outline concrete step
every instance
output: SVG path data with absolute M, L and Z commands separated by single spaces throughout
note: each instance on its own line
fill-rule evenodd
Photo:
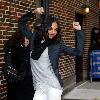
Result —
M 77 86 L 73 89 L 62 96 L 62 100 L 100 100 L 100 82 L 93 82 L 91 83 L 88 81 L 85 82 Z

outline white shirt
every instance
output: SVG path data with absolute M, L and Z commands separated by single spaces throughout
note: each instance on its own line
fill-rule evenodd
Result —
M 54 73 L 49 59 L 48 52 L 48 47 L 46 47 L 46 48 L 42 54 L 41 55 L 39 59 L 37 60 L 33 60 L 31 57 L 31 68 L 33 77 L 33 81 L 35 90 L 39 90 L 38 89 L 44 93 L 48 88 L 49 87 L 58 88 L 56 89 L 61 89 L 61 88 L 60 84 L 56 76 L 55 77 L 55 73 Z

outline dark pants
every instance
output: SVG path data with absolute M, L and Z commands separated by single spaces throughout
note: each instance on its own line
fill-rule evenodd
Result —
M 24 77 L 26 78 L 21 82 L 16 84 L 7 82 L 7 97 L 8 99 L 6 100 L 33 100 L 34 92 L 33 84 L 32 77 L 26 76 L 28 77 Z

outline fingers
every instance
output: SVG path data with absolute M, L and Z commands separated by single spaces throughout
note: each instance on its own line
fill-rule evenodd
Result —
M 81 26 L 80 26 L 79 22 L 73 22 L 73 28 L 77 30 L 81 30 Z
M 43 14 L 44 12 L 44 8 L 42 7 L 38 7 L 40 8 L 36 8 L 36 12 L 39 14 Z
M 79 26 L 80 25 L 79 22 L 77 22 L 73 21 L 73 26 Z
M 41 12 L 44 13 L 44 9 L 45 8 L 41 7 Z

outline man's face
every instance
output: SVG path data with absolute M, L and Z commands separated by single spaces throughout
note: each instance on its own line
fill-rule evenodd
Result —
M 48 31 L 49 37 L 51 39 L 57 34 L 58 24 L 55 22 L 53 22 L 51 27 L 50 27 Z

